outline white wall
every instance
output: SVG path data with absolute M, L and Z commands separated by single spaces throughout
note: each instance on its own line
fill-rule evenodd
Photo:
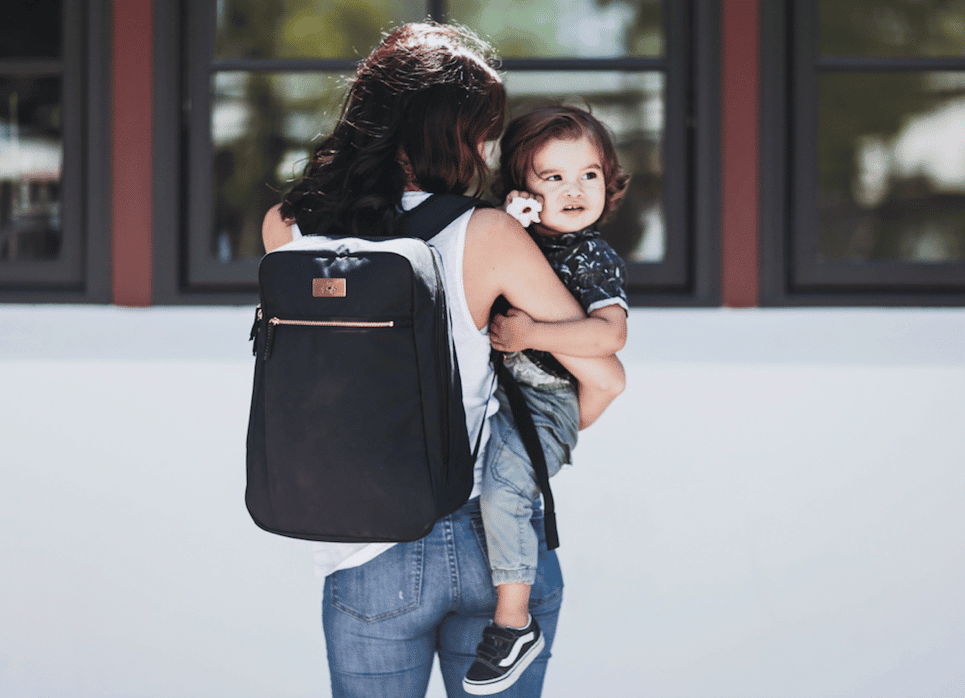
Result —
M 965 310 L 719 310 L 633 310 L 625 361 L 630 387 L 598 424 L 583 434 L 575 466 L 555 479 L 567 597 L 545 695 L 698 697 L 951 696 L 965 693 Z M 244 443 L 252 365 L 247 339 L 252 309 L 0 306 L 0 695 L 78 698 L 113 696 L 326 696 L 328 679 L 319 616 L 321 583 L 312 576 L 308 544 L 266 534 L 251 524 L 244 507 Z M 442 695 L 436 680 L 429 695 Z

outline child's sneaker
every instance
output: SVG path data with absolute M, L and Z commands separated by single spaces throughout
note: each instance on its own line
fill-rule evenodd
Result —
M 483 631 L 483 641 L 478 645 L 476 658 L 470 667 L 463 682 L 463 687 L 466 692 L 473 695 L 488 695 L 500 692 L 512 686 L 523 672 L 538 655 L 545 645 L 545 640 L 535 619 L 531 615 L 528 625 L 522 629 L 503 628 L 491 623 Z

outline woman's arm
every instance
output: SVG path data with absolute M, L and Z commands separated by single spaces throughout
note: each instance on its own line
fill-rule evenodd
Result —
M 554 322 L 585 319 L 586 315 L 576 300 L 566 289 L 553 271 L 536 245 L 518 222 L 508 215 L 495 209 L 481 209 L 474 212 L 470 221 L 466 239 L 463 274 L 467 300 L 477 327 L 481 329 L 487 324 L 491 307 L 498 296 L 503 295 L 513 307 L 520 308 L 535 320 Z
M 578 376 L 578 391 L 580 411 L 580 430 L 584 429 L 592 424 L 625 388 L 625 374 L 622 364 L 617 357 L 612 355 L 601 360 L 572 357 L 556 354 L 554 355 L 574 376 Z
M 262 229 L 263 241 L 266 252 L 270 252 L 285 244 L 293 239 L 291 227 L 292 221 L 285 221 L 280 214 L 280 203 L 270 209 L 265 216 Z
M 491 306 L 499 295 L 504 295 L 511 305 L 522 310 L 538 322 L 562 322 L 586 319 L 586 315 L 572 294 L 565 288 L 536 245 L 521 226 L 507 214 L 493 209 L 475 211 L 469 225 L 464 256 L 464 282 L 468 304 L 477 327 L 481 329 L 487 324 Z M 557 359 L 574 375 L 580 385 L 581 428 L 589 425 L 623 389 L 626 380 L 621 363 L 613 356 L 589 358 L 556 354 Z
M 627 330 L 627 314 L 621 305 L 613 304 L 592 311 L 587 319 L 558 322 L 537 322 L 519 308 L 512 308 L 504 315 L 498 315 L 492 321 L 490 327 L 490 338 L 495 349 L 508 352 L 535 349 L 552 353 L 581 357 L 597 357 L 615 354 L 625 346 Z

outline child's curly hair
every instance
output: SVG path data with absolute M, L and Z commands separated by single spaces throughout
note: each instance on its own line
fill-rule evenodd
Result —
M 500 141 L 500 163 L 499 176 L 494 186 L 494 195 L 499 202 L 512 190 L 526 190 L 526 174 L 531 167 L 535 155 L 550 139 L 572 140 L 588 137 L 600 150 L 606 188 L 606 200 L 603 212 L 597 223 L 603 223 L 621 202 L 631 177 L 622 170 L 613 140 L 607 128 L 587 110 L 570 106 L 555 105 L 535 108 L 511 121 Z

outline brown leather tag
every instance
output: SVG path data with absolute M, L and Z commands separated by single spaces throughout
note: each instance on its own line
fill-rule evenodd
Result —
M 342 278 L 315 278 L 313 281 L 313 297 L 346 297 L 346 279 Z

